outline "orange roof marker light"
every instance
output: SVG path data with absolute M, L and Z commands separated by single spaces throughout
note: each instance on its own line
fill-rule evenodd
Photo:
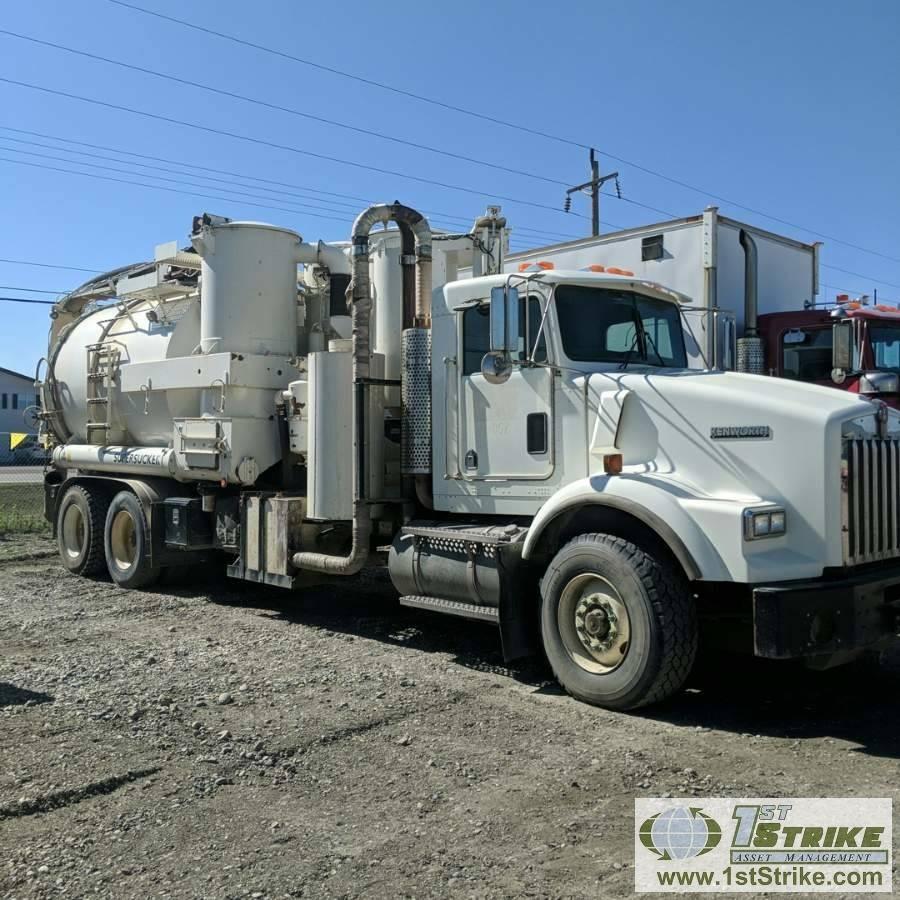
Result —
M 598 264 L 592 264 L 583 268 L 582 271 L 587 271 L 597 273 L 602 273 L 606 271 L 605 266 Z
M 518 270 L 521 273 L 529 271 L 550 270 L 555 269 L 555 263 L 548 261 L 539 261 L 532 263 L 524 262 L 519 265 Z
M 620 275 L 625 276 L 635 276 L 633 271 L 616 267 L 606 267 L 605 271 L 608 274 Z

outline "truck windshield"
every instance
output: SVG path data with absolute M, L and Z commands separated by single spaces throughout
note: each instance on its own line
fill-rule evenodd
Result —
M 868 328 L 868 337 L 871 345 L 875 368 L 881 370 L 900 372 L 900 327 L 888 325 L 878 325 L 870 324 Z
M 554 296 L 563 351 L 570 360 L 582 362 L 615 362 L 623 365 L 633 363 L 663 367 L 686 368 L 686 358 L 682 329 L 678 309 L 672 303 L 628 291 L 561 284 L 557 288 Z

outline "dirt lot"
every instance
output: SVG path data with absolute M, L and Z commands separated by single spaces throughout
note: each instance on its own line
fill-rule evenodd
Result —
M 493 629 L 404 610 L 383 587 L 292 594 L 216 580 L 140 593 L 68 576 L 56 562 L 48 540 L 34 536 L 0 544 L 0 897 L 29 897 L 616 897 L 632 895 L 633 797 L 645 795 L 900 796 L 897 667 L 890 662 L 879 676 L 861 671 L 814 675 L 783 666 L 707 662 L 680 698 L 637 717 L 582 706 L 558 692 L 539 663 L 505 667 Z

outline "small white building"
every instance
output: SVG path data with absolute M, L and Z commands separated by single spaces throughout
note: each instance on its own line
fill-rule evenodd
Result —
M 20 433 L 33 431 L 34 414 L 27 416 L 31 424 L 26 424 L 26 410 L 37 405 L 38 400 L 33 377 L 0 366 L 0 436 L 0 450 L 9 448 L 8 433 Z

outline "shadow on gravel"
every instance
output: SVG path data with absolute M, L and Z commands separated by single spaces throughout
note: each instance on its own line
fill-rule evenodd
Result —
M 210 601 L 257 609 L 265 616 L 334 633 L 377 640 L 383 643 L 419 651 L 451 654 L 455 663 L 470 669 L 503 675 L 547 693 L 562 693 L 542 659 L 528 659 L 507 663 L 503 660 L 499 632 L 494 625 L 399 606 L 396 590 L 381 578 L 358 586 L 317 586 L 293 595 L 281 589 L 232 581 L 210 595 Z
M 889 758 L 900 758 L 900 727 L 897 723 L 897 699 L 900 694 L 900 669 L 894 661 L 860 663 L 825 671 L 812 671 L 794 663 L 710 655 L 700 660 L 684 691 L 663 705 L 643 712 L 645 717 L 680 725 L 791 739 L 828 737 L 861 744 L 854 752 Z
M 48 694 L 40 692 L 36 692 L 4 682 L 0 682 L 0 708 L 4 707 L 19 706 L 29 703 L 33 705 L 48 703 L 54 701 L 54 697 Z
M 900 728 L 896 723 L 897 698 L 900 693 L 900 664 L 893 660 L 889 666 L 854 665 L 818 673 L 791 663 L 709 654 L 699 660 L 685 691 L 661 705 L 639 711 L 637 715 L 679 725 L 786 738 L 832 737 L 861 744 L 857 752 L 892 758 L 900 757 Z M 562 694 L 542 657 L 509 663 L 503 662 L 498 631 L 493 626 L 400 607 L 391 586 L 377 581 L 357 587 L 316 587 L 293 595 L 278 589 L 232 582 L 211 594 L 211 601 L 260 610 L 263 615 L 339 634 L 367 638 L 420 651 L 451 654 L 455 663 L 470 669 L 505 675 L 543 694 Z

